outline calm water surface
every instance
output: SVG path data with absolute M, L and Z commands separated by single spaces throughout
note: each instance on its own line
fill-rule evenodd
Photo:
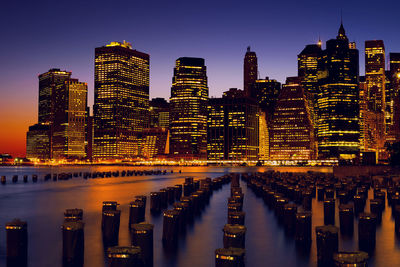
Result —
M 43 175 L 49 173 L 121 170 L 133 169 L 150 170 L 150 167 L 116 167 L 95 166 L 86 168 L 70 167 L 37 168 L 33 167 L 0 167 L 0 175 L 7 175 L 8 184 L 0 187 L 0 267 L 5 266 L 5 223 L 15 218 L 20 218 L 28 222 L 29 248 L 29 267 L 61 266 L 62 250 L 62 241 L 61 228 L 64 210 L 70 208 L 80 208 L 84 209 L 85 233 L 85 266 L 106 266 L 101 233 L 101 212 L 102 202 L 109 200 L 118 201 L 122 213 L 119 240 L 119 245 L 130 245 L 128 226 L 129 203 L 135 195 L 145 194 L 183 182 L 185 177 L 203 178 L 208 177 L 217 177 L 229 172 L 245 172 L 264 171 L 268 168 L 176 167 L 161 167 L 153 169 L 174 170 L 173 174 L 154 176 L 141 176 L 84 180 L 80 178 L 64 181 L 52 182 L 54 181 L 43 182 Z M 146 220 L 155 225 L 154 234 L 154 266 L 214 266 L 214 249 L 222 247 L 222 229 L 227 220 L 227 201 L 230 185 L 225 185 L 221 190 L 215 191 L 203 212 L 188 228 L 186 235 L 180 239 L 177 252 L 173 253 L 164 251 L 161 241 L 162 235 L 162 216 L 151 215 L 147 204 Z M 315 234 L 313 230 L 313 241 L 309 252 L 296 247 L 292 238 L 285 235 L 283 228 L 277 222 L 275 215 L 264 204 L 261 198 L 257 198 L 252 191 L 248 190 L 246 184 L 241 183 L 245 195 L 244 208 L 246 215 L 246 266 L 316 266 Z M 369 262 L 369 266 L 398 266 L 400 262 L 400 242 L 394 237 L 394 222 L 391 216 L 391 209 L 386 205 L 381 224 L 377 229 L 377 245 L 373 256 Z M 355 220 L 354 238 L 341 238 L 339 244 L 340 250 L 358 250 L 357 224 Z M 313 227 L 323 224 L 323 203 L 313 200 Z M 18 184 L 10 184 L 12 174 L 24 175 L 39 174 L 39 182 L 23 184 L 21 175 Z M 274 168 L 281 171 L 317 171 L 330 172 L 331 168 Z M 339 220 L 337 215 L 336 220 L 337 225 Z M 177 173 L 181 168 L 182 174 Z M 367 203 L 366 210 L 370 210 Z

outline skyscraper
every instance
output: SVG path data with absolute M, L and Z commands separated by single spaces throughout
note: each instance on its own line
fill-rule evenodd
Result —
M 320 56 L 322 51 L 321 46 L 321 41 L 317 44 L 311 44 L 306 46 L 298 56 L 298 77 L 300 78 L 301 84 L 307 96 L 308 104 L 310 111 L 310 113 L 313 124 L 315 123 L 316 111 L 316 106 L 317 108 L 315 97 L 317 96 L 319 87 L 318 84 L 318 60 Z
M 270 121 L 274 112 L 276 103 L 278 99 L 281 89 L 281 84 L 275 80 L 268 77 L 264 79 L 257 79 L 254 83 L 252 92 L 250 96 L 257 101 L 261 109 L 266 115 L 267 122 L 271 122 Z
M 244 91 L 247 97 L 252 95 L 252 91 L 254 87 L 254 84 L 257 79 L 258 73 L 258 65 L 256 53 L 250 50 L 250 46 L 249 46 L 245 55 L 244 60 L 244 65 L 243 69 L 244 73 L 243 79 L 244 83 Z
M 252 161 L 258 160 L 259 146 L 259 110 L 256 100 L 246 96 L 244 91 L 232 87 L 230 90 L 224 93 L 222 98 L 211 98 L 209 101 L 208 134 L 207 151 L 209 160 Z
M 82 159 L 86 156 L 85 143 L 85 131 L 87 104 L 87 83 L 79 82 L 78 79 L 69 79 L 59 88 L 54 93 L 54 119 L 51 125 L 52 131 L 51 145 L 52 149 L 52 158 L 57 159 L 71 158 L 76 159 Z
M 358 50 L 351 46 L 345 32 L 343 25 L 341 25 L 336 39 L 327 40 L 326 49 L 322 51 L 318 61 L 318 74 L 319 90 L 316 98 L 317 112 L 317 118 L 316 122 L 318 135 L 318 154 L 319 158 L 325 159 L 329 158 L 351 160 L 359 155 L 359 112 L 358 97 L 359 61 Z
M 276 107 L 271 127 L 269 132 L 270 142 L 270 160 L 308 160 L 316 158 L 316 150 L 313 124 L 312 124 L 310 111 L 308 105 L 308 101 L 304 89 L 301 85 L 301 80 L 297 77 L 289 77 L 283 86 Z
M 170 154 L 176 159 L 187 159 L 191 160 L 207 158 L 207 113 L 208 91 L 206 69 L 204 59 L 200 58 L 183 57 L 177 59 L 172 82 L 170 104 Z
M 95 48 L 95 82 L 94 113 L 94 158 L 99 160 L 104 159 L 117 159 L 130 158 L 139 154 L 139 145 L 137 137 L 137 133 L 147 127 L 148 121 L 149 99 L 149 55 L 145 53 L 132 49 L 131 43 L 123 42 L 112 42 L 106 46 Z
M 56 68 L 54 68 L 49 70 L 49 71 L 39 75 L 39 94 L 38 117 L 38 122 L 45 124 L 51 124 L 54 118 L 55 107 L 55 93 L 59 88 L 64 86 L 64 82 L 71 78 L 71 72 L 66 71 L 62 71 Z
M 51 69 L 47 72 L 39 75 L 39 108 L 38 112 L 39 123 L 30 127 L 27 136 L 27 154 L 29 158 L 50 159 L 82 159 L 86 156 L 85 143 L 85 130 L 87 102 L 87 84 L 71 78 L 71 72 L 63 71 L 59 69 Z
M 390 65 L 389 78 L 391 89 L 391 93 L 390 95 L 393 108 L 392 109 L 392 118 L 393 118 L 391 126 L 390 131 L 392 138 L 391 142 L 400 142 L 400 53 L 389 53 L 390 61 Z
M 373 134 L 365 136 L 366 140 L 364 151 L 376 152 L 378 159 L 383 157 L 385 141 L 386 130 L 385 119 L 385 111 L 386 107 L 385 98 L 385 51 L 383 41 L 379 40 L 365 41 L 365 70 L 366 74 L 365 77 L 367 89 L 365 97 L 368 111 L 368 117 L 364 127 L 371 130 Z

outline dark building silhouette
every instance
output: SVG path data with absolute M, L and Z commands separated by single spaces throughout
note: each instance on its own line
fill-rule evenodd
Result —
M 150 122 L 149 124 L 150 128 L 157 127 L 168 128 L 169 126 L 169 108 L 170 110 L 169 104 L 166 99 L 162 98 L 154 98 L 150 100 L 149 108 L 149 112 Z
M 176 65 L 174 69 L 174 74 L 172 82 L 170 104 L 170 155 L 176 159 L 196 160 L 201 159 L 205 160 L 207 157 L 207 114 L 208 92 L 206 69 L 204 59 L 200 58 L 183 57 L 176 60 Z
M 212 98 L 209 100 L 207 148 L 208 156 L 208 160 L 215 161 L 222 160 L 239 161 L 235 163 L 240 163 L 244 161 L 255 161 L 258 159 L 259 139 L 259 109 L 256 101 L 251 98 L 246 96 L 243 90 L 233 88 L 224 93 L 222 98 Z
M 244 71 L 243 75 L 244 87 L 244 91 L 247 97 L 252 95 L 252 91 L 254 87 L 254 84 L 257 79 L 258 73 L 258 65 L 256 53 L 250 50 L 250 47 L 248 47 L 244 59 L 243 71 Z
M 267 120 L 270 121 L 274 112 L 276 103 L 278 99 L 281 89 L 281 84 L 275 80 L 268 77 L 264 79 L 259 79 L 254 82 L 254 84 L 251 96 L 259 105 L 261 111 L 265 112 Z
M 133 50 L 131 44 L 124 41 L 123 43 L 117 42 L 113 42 L 108 45 L 101 47 L 95 48 L 95 75 L 94 118 L 94 158 L 99 160 L 108 159 L 120 159 L 133 157 L 139 155 L 139 142 L 137 136 L 139 132 L 148 127 L 149 97 L 149 55 L 145 53 Z
M 358 83 L 359 73 L 359 54 L 354 43 L 350 44 L 345 32 L 343 25 L 341 23 L 337 38 L 328 40 L 326 44 L 326 49 L 322 51 L 318 61 L 318 74 L 319 90 L 316 98 L 317 112 L 317 118 L 316 122 L 318 135 L 318 154 L 320 158 L 325 159 L 329 158 L 351 160 L 359 155 L 359 138 L 360 134 L 359 125 Z
M 276 105 L 275 111 L 269 133 L 270 142 L 269 146 L 270 152 L 270 160 L 308 160 L 316 158 L 316 150 L 314 132 L 314 127 L 312 123 L 310 109 L 309 111 L 307 96 L 304 89 L 301 85 L 301 79 L 297 77 L 289 77 L 283 86 Z

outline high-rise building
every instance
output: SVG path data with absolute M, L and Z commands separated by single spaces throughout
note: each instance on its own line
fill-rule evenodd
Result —
M 59 88 L 54 93 L 54 119 L 51 125 L 52 131 L 51 146 L 52 154 L 52 158 L 57 159 L 71 158 L 78 159 L 82 159 L 86 156 L 85 147 L 85 131 L 87 104 L 87 95 L 88 89 L 86 83 L 80 82 L 76 79 L 69 79 Z
M 71 78 L 71 72 L 65 71 L 58 69 L 51 69 L 47 72 L 39 75 L 39 102 L 38 117 L 39 123 L 30 127 L 27 137 L 27 156 L 42 159 L 82 159 L 86 156 L 85 143 L 85 131 L 87 100 L 87 84 L 80 82 L 76 79 Z
M 163 98 L 153 98 L 150 102 L 149 106 L 150 128 L 157 127 L 168 128 L 169 126 L 169 103 Z
M 276 103 L 278 99 L 281 88 L 281 84 L 275 80 L 268 77 L 264 79 L 259 79 L 254 82 L 254 86 L 250 96 L 255 99 L 258 103 L 260 107 L 261 111 L 262 111 L 266 114 L 266 118 L 269 123 L 274 113 Z
M 313 124 L 315 124 L 316 110 L 317 107 L 315 97 L 317 96 L 319 87 L 318 80 L 318 60 L 320 56 L 322 51 L 321 46 L 322 44 L 320 40 L 318 44 L 311 44 L 306 46 L 298 56 L 298 77 L 300 78 L 301 84 L 307 96 L 308 103 Z
M 308 105 L 307 97 L 304 89 L 301 85 L 301 80 L 297 77 L 289 77 L 283 86 L 276 107 L 271 127 L 269 133 L 270 142 L 269 146 L 270 152 L 270 160 L 310 160 L 316 158 L 316 150 L 314 132 L 314 128 L 311 119 L 311 114 Z
M 390 123 L 387 128 L 388 130 L 388 135 L 389 139 L 387 141 L 391 143 L 398 142 L 400 141 L 400 53 L 390 53 L 389 56 L 390 65 L 390 69 L 387 76 L 390 84 L 390 89 L 388 95 L 391 100 L 386 102 L 389 102 L 390 106 L 390 119 L 391 117 Z
M 257 161 L 259 152 L 259 118 L 260 114 L 257 102 L 253 99 L 246 96 L 243 90 L 233 88 L 224 93 L 222 98 L 210 98 L 209 103 L 208 130 L 208 140 L 207 144 L 208 160 L 215 161 L 224 160 L 244 162 L 247 161 Z
M 331 158 L 348 160 L 356 158 L 359 154 L 359 138 L 360 134 L 359 125 L 358 83 L 359 75 L 359 54 L 357 49 L 354 49 L 354 45 L 350 45 L 343 26 L 341 25 L 336 39 L 327 40 L 326 49 L 322 51 L 318 61 L 318 74 L 319 90 L 316 98 L 317 112 L 317 117 L 316 122 L 318 137 L 318 158 L 327 159 Z
M 177 59 L 172 82 L 170 104 L 170 154 L 176 159 L 183 159 L 194 160 L 207 158 L 207 113 L 208 91 L 206 69 L 204 59 L 200 58 L 183 57 Z
M 132 49 L 131 43 L 123 42 L 112 42 L 106 46 L 95 48 L 95 75 L 94 118 L 94 158 L 99 160 L 108 159 L 117 159 L 130 158 L 138 155 L 139 151 L 139 146 L 137 134 L 148 126 L 149 96 L 149 55 L 145 53 Z
M 367 105 L 367 96 L 366 98 L 367 90 L 367 86 L 365 80 L 365 76 L 360 76 L 359 79 L 359 113 L 360 121 L 359 119 L 360 135 L 360 151 L 363 152 L 365 151 L 366 143 L 366 135 L 367 127 L 366 129 L 367 121 L 366 123 L 367 117 L 367 110 L 368 112 Z
M 31 159 L 47 160 L 50 159 L 50 125 L 38 123 L 29 127 L 29 131 L 27 132 L 26 141 L 26 158 Z
M 49 71 L 39 75 L 39 90 L 38 121 L 40 123 L 47 124 L 51 124 L 54 118 L 55 107 L 55 92 L 59 89 L 64 86 L 64 82 L 69 80 L 71 77 L 71 72 L 66 71 L 62 71 L 59 69 L 54 68 L 49 70 Z
M 366 140 L 364 150 L 370 152 L 376 152 L 377 159 L 384 157 L 383 153 L 385 152 L 385 139 L 386 134 L 385 115 L 386 110 L 385 95 L 385 86 L 386 82 L 385 73 L 385 52 L 384 45 L 382 40 L 365 41 L 365 78 L 367 87 L 366 96 L 365 94 L 367 104 L 368 114 L 365 127 L 370 130 L 373 134 L 369 135 L 365 135 Z
M 244 91 L 246 95 L 247 96 L 251 96 L 255 81 L 257 80 L 258 72 L 258 65 L 256 53 L 250 50 L 250 47 L 248 47 L 244 59 L 244 65 L 243 69 L 244 73 L 243 79 L 244 83 Z

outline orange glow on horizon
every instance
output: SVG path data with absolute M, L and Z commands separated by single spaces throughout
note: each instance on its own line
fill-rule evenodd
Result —
M 2 106 L 2 113 L 0 123 L 0 154 L 5 153 L 11 154 L 14 157 L 24 157 L 26 152 L 26 133 L 30 125 L 33 125 L 36 119 L 36 112 L 27 112 L 27 110 L 19 106 L 15 107 L 9 107 L 9 108 Z

